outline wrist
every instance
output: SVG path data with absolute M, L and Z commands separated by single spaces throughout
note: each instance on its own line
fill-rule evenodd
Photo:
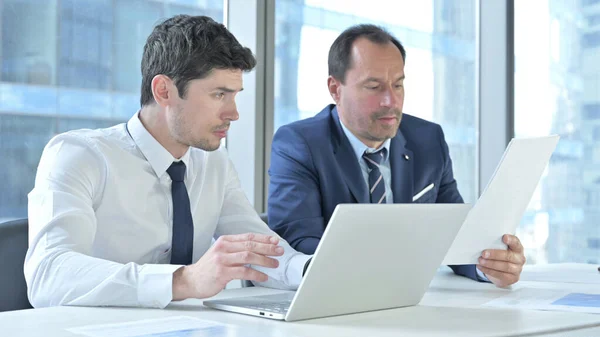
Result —
M 178 269 L 173 273 L 172 290 L 173 301 L 177 301 L 186 299 L 191 297 L 193 297 L 189 295 L 189 285 L 187 281 L 187 266 L 183 266 Z

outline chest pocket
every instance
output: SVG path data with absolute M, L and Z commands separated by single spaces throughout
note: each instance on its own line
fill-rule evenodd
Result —
M 413 201 L 413 203 L 435 203 L 437 195 L 437 190 L 436 188 L 432 188 L 419 197 L 417 200 Z

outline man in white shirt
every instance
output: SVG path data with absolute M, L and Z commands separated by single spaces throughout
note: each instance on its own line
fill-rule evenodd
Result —
M 224 26 L 207 17 L 179 15 L 155 26 L 143 50 L 141 108 L 128 122 L 107 129 L 71 131 L 57 136 L 46 146 L 39 165 L 34 188 L 29 195 L 29 248 L 24 265 L 30 303 L 35 307 L 62 305 L 164 307 L 172 300 L 210 297 L 221 291 L 229 281 L 236 279 L 250 280 L 261 285 L 289 289 L 297 288 L 310 256 L 296 252 L 262 222 L 242 191 L 235 169 L 220 145 L 232 121 L 239 119 L 234 97 L 242 89 L 242 73 L 253 68 L 256 62 L 250 50 L 242 46 Z

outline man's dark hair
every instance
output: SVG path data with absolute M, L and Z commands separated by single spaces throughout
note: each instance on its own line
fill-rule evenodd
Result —
M 393 36 L 383 28 L 372 24 L 359 24 L 351 27 L 342 32 L 333 43 L 329 52 L 328 61 L 329 75 L 344 83 L 347 70 L 351 68 L 351 52 L 353 44 L 358 38 L 365 38 L 374 43 L 382 45 L 392 42 L 399 50 L 404 62 L 406 58 L 406 52 L 402 44 Z
M 151 85 L 152 79 L 157 75 L 161 74 L 167 76 L 173 80 L 179 92 L 180 98 L 185 98 L 189 81 L 207 77 L 213 69 L 238 69 L 244 71 L 250 71 L 255 67 L 256 61 L 250 49 L 242 46 L 233 35 L 221 24 L 206 16 L 198 16 L 178 15 L 164 21 L 156 26 L 148 38 L 145 45 L 141 65 L 142 79 L 140 104 L 144 106 L 154 103 Z

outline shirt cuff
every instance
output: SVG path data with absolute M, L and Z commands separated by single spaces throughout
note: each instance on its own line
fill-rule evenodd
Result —
M 290 259 L 286 273 L 289 285 L 293 287 L 293 288 L 297 288 L 300 284 L 302 280 L 304 268 L 308 260 L 312 259 L 312 255 L 297 254 Z
M 486 277 L 484 273 L 480 271 L 476 266 L 476 270 L 478 281 L 486 282 L 490 282 L 488 278 Z
M 165 308 L 171 301 L 173 296 L 172 291 L 173 273 L 178 269 L 182 267 L 181 265 L 157 264 L 146 264 L 141 267 L 138 278 L 138 301 L 142 307 Z

